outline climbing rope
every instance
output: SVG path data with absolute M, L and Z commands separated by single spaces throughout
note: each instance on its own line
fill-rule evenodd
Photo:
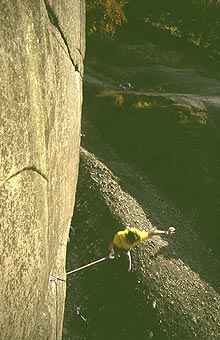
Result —
M 74 273 L 91 266 L 106 260 L 107 259 L 109 259 L 108 255 L 107 257 L 104 257 L 100 259 L 94 261 L 81 267 L 75 269 L 66 273 L 66 275 L 68 275 Z M 49 281 L 55 281 L 57 280 L 61 281 L 66 282 L 66 280 L 62 278 L 58 277 L 51 273 L 50 276 Z
M 50 283 L 54 283 L 55 285 L 55 301 L 56 319 L 56 331 L 55 329 L 56 336 L 56 340 L 58 340 L 58 332 L 59 334 L 58 323 L 58 281 L 66 282 L 66 280 L 62 278 L 58 277 L 52 273 L 50 273 L 49 280 Z M 109 257 L 104 257 L 102 258 L 97 260 L 83 266 L 75 269 L 66 273 L 66 275 L 68 275 L 74 273 L 91 266 L 101 262 L 107 259 L 109 259 Z M 77 315 L 78 315 L 85 321 L 87 321 L 87 319 L 83 317 L 80 313 L 80 309 L 78 306 L 77 311 Z
M 68 272 L 65 274 L 67 275 L 71 274 L 86 268 L 96 264 L 103 261 L 107 259 L 109 259 L 109 257 L 104 257 L 102 258 L 97 260 L 83 266 Z

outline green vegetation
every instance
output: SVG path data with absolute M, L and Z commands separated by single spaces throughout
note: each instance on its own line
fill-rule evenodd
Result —
M 124 6 L 127 2 L 122 0 L 117 1 L 115 0 L 86 0 L 87 18 L 87 34 L 94 33 L 98 33 L 102 35 L 105 34 L 112 36 L 115 34 L 117 26 L 120 26 L 127 21 L 125 14 L 123 10 Z
M 129 1 L 122 7 L 128 22 L 114 30 L 116 34 L 109 39 L 103 39 L 103 32 L 100 36 L 98 31 L 87 38 L 86 73 L 84 91 L 84 115 L 91 125 L 100 132 L 101 138 L 117 152 L 121 158 L 137 166 L 161 192 L 165 193 L 193 222 L 204 235 L 203 239 L 219 252 L 218 231 L 213 229 L 212 235 L 206 232 L 206 225 L 219 225 L 219 213 L 217 207 L 219 203 L 219 189 L 218 180 L 220 163 L 218 155 L 219 151 L 219 80 L 219 36 L 220 23 L 217 14 L 220 9 L 220 1 L 178 1 L 178 5 L 173 1 Z
M 95 33 L 102 36 L 105 35 L 114 36 L 117 32 L 117 28 L 123 25 L 126 30 L 133 31 L 135 36 L 143 34 L 150 28 L 165 31 L 171 36 L 177 37 L 189 42 L 199 47 L 206 48 L 216 52 L 220 52 L 220 0 L 148 0 L 129 0 L 125 1 L 119 0 L 87 0 L 87 21 L 88 33 Z
M 138 14 L 142 13 L 141 19 L 150 25 L 158 27 L 169 31 L 171 35 L 177 36 L 185 39 L 201 47 L 210 47 L 213 49 L 217 49 L 219 44 L 220 22 L 220 1 L 216 0 L 189 0 L 179 1 L 169 0 L 163 1 L 155 0 L 146 3 L 146 1 L 137 1 L 136 10 Z

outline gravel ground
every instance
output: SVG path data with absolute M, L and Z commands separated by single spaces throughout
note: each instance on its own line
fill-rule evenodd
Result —
M 155 188 L 148 183 L 144 175 L 131 166 L 122 162 L 109 147 L 103 147 L 103 155 L 107 153 L 110 158 L 107 165 L 102 160 L 98 160 L 94 154 L 82 147 L 79 179 L 75 211 L 67 260 L 68 271 L 107 255 L 107 245 L 114 233 L 129 224 L 143 229 L 156 228 L 165 228 L 170 224 L 176 225 L 177 234 L 169 238 L 156 237 L 139 245 L 132 253 L 133 265 L 132 273 L 127 273 L 123 261 L 112 261 L 108 260 L 74 274 L 68 278 L 67 293 L 64 327 L 64 340 L 77 339 L 93 340 L 103 339 L 107 340 L 128 339 L 176 339 L 183 340 L 200 339 L 218 339 L 220 335 L 220 325 L 219 264 L 214 257 L 211 251 L 207 250 L 194 232 L 190 221 L 185 221 L 179 212 L 157 192 Z M 76 307 L 80 307 L 80 316 L 76 311 Z

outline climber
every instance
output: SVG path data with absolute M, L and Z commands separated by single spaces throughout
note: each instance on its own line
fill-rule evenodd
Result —
M 176 230 L 173 226 L 170 226 L 167 231 L 160 230 L 156 230 L 142 231 L 134 227 L 127 227 L 123 230 L 122 231 L 118 231 L 114 236 L 113 240 L 108 246 L 109 252 L 110 250 L 109 256 L 110 260 L 115 258 L 120 257 L 121 254 L 126 254 L 128 261 L 128 270 L 130 273 L 131 269 L 131 255 L 130 250 L 139 243 L 144 240 L 151 238 L 152 236 L 161 235 L 169 235 L 174 234 Z

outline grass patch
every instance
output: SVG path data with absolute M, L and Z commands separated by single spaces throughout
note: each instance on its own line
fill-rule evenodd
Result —
M 106 90 L 101 92 L 96 95 L 97 98 L 108 98 L 112 99 L 113 105 L 114 106 L 119 107 L 120 105 L 121 107 L 124 102 L 124 96 L 120 93 L 117 92 L 113 90 Z

